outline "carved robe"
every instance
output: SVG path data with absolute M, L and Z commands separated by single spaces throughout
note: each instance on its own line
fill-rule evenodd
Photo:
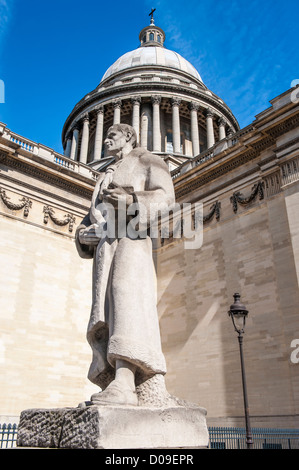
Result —
M 141 148 L 137 148 L 115 164 L 109 167 L 104 174 L 99 177 L 93 195 L 89 213 L 83 220 L 76 233 L 76 244 L 79 255 L 84 258 L 93 258 L 93 289 L 91 313 L 87 333 L 87 338 L 93 353 L 92 362 L 89 369 L 88 378 L 103 389 L 114 379 L 115 359 L 123 359 L 137 365 L 136 386 L 155 374 L 165 374 L 166 370 L 165 360 L 162 351 L 156 301 L 156 281 L 152 255 L 152 241 L 150 237 L 133 239 L 128 236 L 120 238 L 102 238 L 97 246 L 84 245 L 79 242 L 78 234 L 81 229 L 103 219 L 98 209 L 103 189 L 110 184 L 131 188 L 134 201 L 146 209 L 146 224 L 150 224 L 150 204 L 155 203 L 165 203 L 171 206 L 174 202 L 174 187 L 167 166 L 161 158 Z

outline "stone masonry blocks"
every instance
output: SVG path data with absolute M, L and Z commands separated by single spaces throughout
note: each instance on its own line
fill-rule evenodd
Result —
M 21 413 L 17 443 L 18 447 L 58 448 L 83 449 L 166 448 L 190 448 L 207 447 L 209 438 L 206 422 L 206 410 L 193 404 L 189 404 L 185 406 L 160 408 L 121 406 L 89 406 L 84 408 L 34 409 L 25 410 Z

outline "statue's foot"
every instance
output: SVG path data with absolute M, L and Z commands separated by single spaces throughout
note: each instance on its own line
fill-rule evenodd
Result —
M 135 390 L 127 389 L 124 388 L 120 385 L 115 382 L 113 382 L 102 392 L 91 395 L 91 400 L 92 404 L 97 405 L 125 405 L 138 406 L 138 400 L 137 395 Z

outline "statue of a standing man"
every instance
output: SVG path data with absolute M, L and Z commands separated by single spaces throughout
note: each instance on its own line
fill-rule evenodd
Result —
M 127 234 L 120 238 L 117 233 L 112 237 L 108 235 L 100 236 L 99 225 L 103 224 L 102 203 L 111 204 L 115 209 L 115 218 L 119 218 L 118 207 L 128 208 L 133 202 L 145 209 L 147 227 L 150 223 L 151 205 L 160 204 L 172 205 L 175 201 L 173 184 L 166 164 L 161 158 L 136 145 L 136 133 L 132 127 L 124 124 L 117 124 L 109 129 L 105 143 L 109 155 L 114 155 L 115 161 L 99 178 L 96 184 L 89 213 L 83 220 L 76 233 L 76 244 L 80 257 L 94 259 L 93 272 L 93 293 L 91 314 L 87 334 L 88 341 L 92 349 L 93 355 L 88 375 L 89 380 L 101 387 L 102 391 L 93 395 L 91 399 L 93 404 L 107 404 L 138 405 L 136 387 L 158 374 L 163 376 L 166 372 L 165 360 L 162 351 L 156 301 L 155 275 L 152 256 L 152 241 L 149 236 L 134 238 Z

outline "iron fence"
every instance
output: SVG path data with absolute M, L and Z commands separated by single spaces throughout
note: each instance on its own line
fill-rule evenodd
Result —
M 252 428 L 253 448 L 258 449 L 299 449 L 299 429 L 287 429 L 265 428 Z M 245 428 L 227 427 L 209 427 L 209 449 L 246 449 L 246 432 Z M 0 424 L 0 448 L 11 448 L 16 447 L 18 425 L 14 423 L 5 424 Z
M 253 442 L 253 449 L 299 449 L 299 429 L 288 429 L 266 428 L 252 428 L 251 430 Z M 214 449 L 246 449 L 246 431 L 244 428 L 228 427 L 209 427 L 209 438 L 210 436 L 209 448 Z
M 4 424 L 0 424 L 0 448 L 9 448 L 16 447 L 17 435 L 17 430 L 18 426 L 16 423 L 10 424 L 12 423 L 5 424 L 7 423 L 2 423 Z

